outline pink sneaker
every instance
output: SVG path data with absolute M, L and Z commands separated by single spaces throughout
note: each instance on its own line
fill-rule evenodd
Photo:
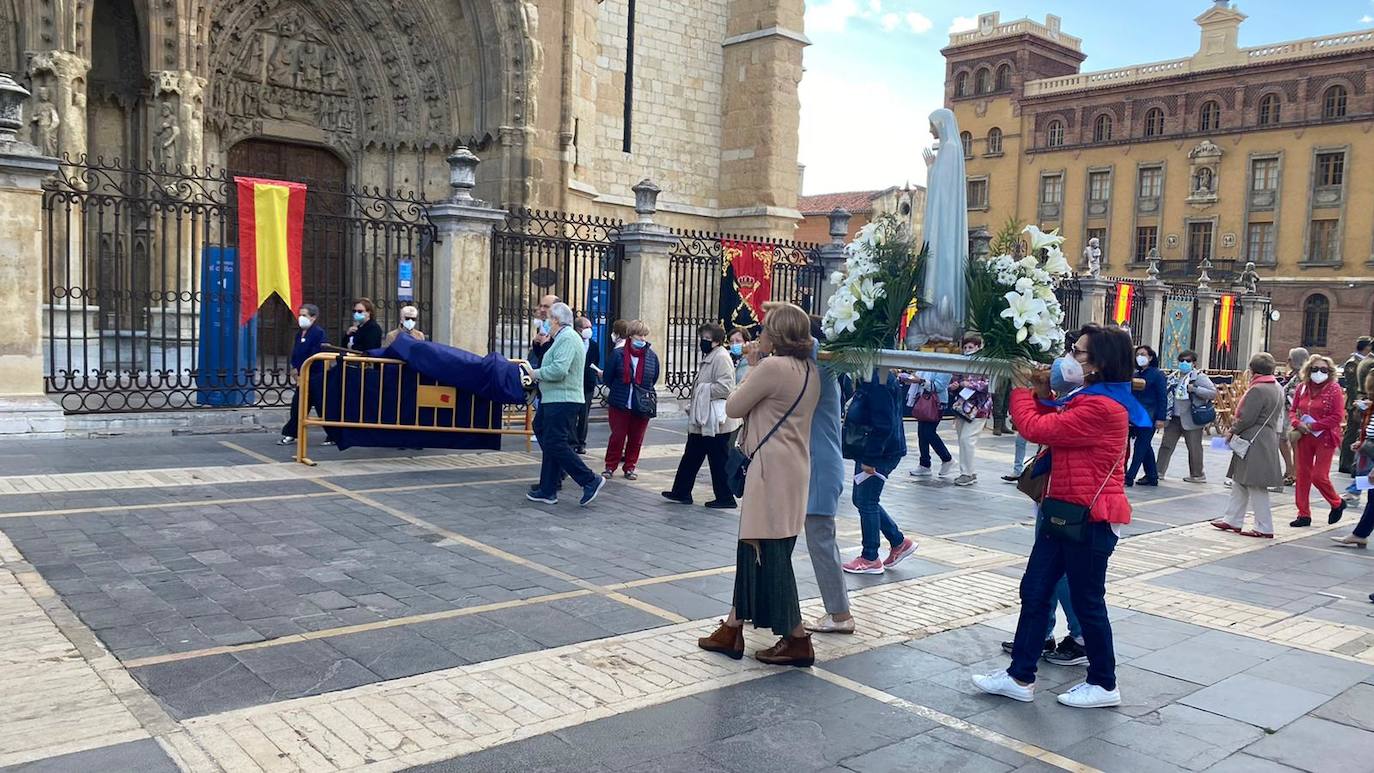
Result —
M 869 574 L 880 575 L 884 573 L 885 569 L 884 564 L 877 560 L 867 560 L 861 555 L 842 565 L 843 572 L 854 574 Z
M 907 537 L 901 545 L 891 550 L 887 558 L 882 563 L 885 568 L 890 568 L 894 567 L 916 552 L 917 543 Z

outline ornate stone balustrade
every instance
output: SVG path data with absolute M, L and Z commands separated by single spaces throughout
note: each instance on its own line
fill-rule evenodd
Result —
M 950 33 L 949 47 L 969 45 L 995 39 L 1027 34 L 1051 41 L 1075 51 L 1081 51 L 1081 39 L 1065 34 L 1056 27 L 1058 20 L 1055 16 L 1047 19 L 1052 24 L 1044 24 L 1028 19 L 1022 19 L 1005 23 L 998 23 L 998 14 L 985 14 L 979 21 L 978 28 L 964 32 Z

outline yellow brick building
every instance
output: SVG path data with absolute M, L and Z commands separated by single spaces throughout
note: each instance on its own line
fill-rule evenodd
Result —
M 983 14 L 975 31 L 953 34 L 944 52 L 947 63 L 946 102 L 957 114 L 966 147 L 970 227 L 997 232 L 1010 219 L 1062 230 L 1071 256 L 1079 255 L 1090 237 L 1100 238 L 1105 276 L 1143 276 L 1150 250 L 1158 249 L 1167 280 L 1195 282 L 1203 259 L 1212 260 L 1214 286 L 1223 285 L 1253 260 L 1280 316 L 1271 329 L 1269 347 L 1280 352 L 1301 344 L 1320 351 L 1348 352 L 1355 337 L 1374 328 L 1374 186 L 1360 185 L 1356 170 L 1374 156 L 1374 81 L 1374 30 L 1240 48 L 1237 33 L 1246 16 L 1220 0 L 1195 19 L 1202 35 L 1198 53 L 1188 58 L 1085 73 L 1080 40 L 1063 32 L 1058 17 L 1002 23 L 997 13 Z

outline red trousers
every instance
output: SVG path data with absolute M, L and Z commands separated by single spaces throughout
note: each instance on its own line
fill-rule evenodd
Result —
M 1342 502 L 1331 480 L 1331 463 L 1336 449 L 1309 435 L 1302 435 L 1294 449 L 1296 468 L 1296 506 L 1300 518 L 1311 518 L 1310 492 L 1313 485 L 1332 508 Z
M 633 471 L 636 467 L 649 421 L 649 418 L 634 413 L 627 409 L 608 407 L 608 417 L 611 432 L 605 462 L 605 469 L 615 471 L 623 462 L 625 471 Z

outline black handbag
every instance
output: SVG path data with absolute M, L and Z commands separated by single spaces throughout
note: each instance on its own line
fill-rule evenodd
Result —
M 1082 543 L 1087 541 L 1092 509 L 1117 467 L 1125 458 L 1125 448 L 1122 455 L 1113 466 L 1099 488 L 1090 504 L 1086 506 L 1057 499 L 1046 497 L 1041 504 L 1041 509 L 1043 528 L 1046 534 L 1063 542 Z
M 753 458 L 791 415 L 799 405 L 808 387 L 811 368 L 808 361 L 803 386 L 796 399 L 773 427 L 757 445 L 752 453 L 746 455 L 738 445 L 731 448 L 726 466 L 727 481 L 732 494 L 736 497 L 744 497 L 747 473 Z
M 1202 405 L 1191 405 L 1191 417 L 1193 421 L 1198 427 L 1203 428 L 1213 423 L 1217 417 L 1217 413 L 1213 403 L 1209 402 Z
M 633 413 L 639 416 L 651 419 L 657 417 L 657 394 L 654 389 L 638 384 L 631 384 L 632 396 L 631 404 Z

